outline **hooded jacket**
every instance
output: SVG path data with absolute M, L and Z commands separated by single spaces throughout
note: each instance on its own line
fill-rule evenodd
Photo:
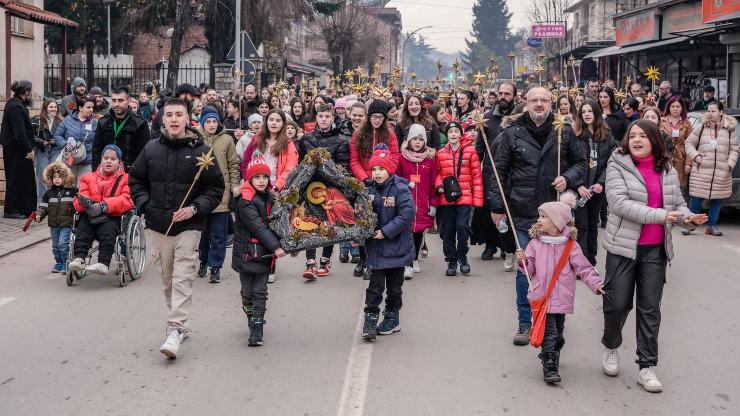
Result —
M 288 140 L 287 148 L 278 155 L 278 160 L 276 176 L 277 176 L 275 182 L 271 184 L 281 190 L 284 188 L 287 178 L 290 173 L 299 163 L 299 158 L 294 141 Z M 247 147 L 241 165 L 241 170 L 242 178 L 247 178 L 248 167 L 255 149 L 255 139 L 253 139 Z
M 133 208 L 134 204 L 131 198 L 128 173 L 127 175 L 120 165 L 118 171 L 109 175 L 104 174 L 101 167 L 95 171 L 83 175 L 80 179 L 80 187 L 78 195 L 86 196 L 92 198 L 95 203 L 103 202 L 107 205 L 107 209 L 106 213 L 111 216 L 122 216 L 127 211 Z M 78 203 L 77 197 L 74 201 L 75 210 L 83 212 L 87 209 Z M 122 177 L 112 197 L 110 196 L 114 186 L 119 177 Z
M 185 201 L 186 195 L 199 169 L 197 158 L 207 154 L 210 150 L 197 130 L 187 125 L 184 139 L 171 139 L 165 128 L 159 139 L 150 141 L 144 148 L 139 157 L 131 167 L 130 180 L 131 195 L 139 211 L 146 215 L 146 227 L 158 233 L 164 234 L 172 221 L 174 212 L 178 210 L 182 203 L 184 207 L 195 206 L 198 212 L 190 219 L 174 223 L 169 234 L 174 236 L 184 231 L 193 230 L 203 231 L 205 224 L 205 219 L 222 201 L 225 185 L 221 170 L 215 166 L 204 169 Z
M 648 207 L 648 190 L 643 178 L 630 155 L 621 155 L 618 148 L 613 154 L 607 165 L 605 193 L 610 209 L 602 247 L 611 253 L 632 259 L 636 258 L 637 247 L 643 224 L 663 224 L 665 229 L 665 236 L 664 241 L 665 249 L 669 262 L 673 257 L 673 246 L 671 237 L 672 223 L 666 223 L 667 212 L 678 211 L 683 213 L 687 219 L 694 215 L 688 208 L 680 190 L 676 169 L 661 173 L 663 199 L 663 208 L 657 209 Z M 684 223 L 680 221 L 675 224 L 687 229 L 694 229 L 693 225 Z
M 670 122 L 670 118 L 667 116 L 661 119 L 660 129 L 666 133 L 672 140 L 674 145 L 674 166 L 676 169 L 679 179 L 680 186 L 685 186 L 688 182 L 688 176 L 685 171 L 685 165 L 693 163 L 689 160 L 687 161 L 685 146 L 685 142 L 686 140 L 692 132 L 691 123 L 687 120 L 683 120 L 678 130 L 678 137 L 673 137 L 673 128 Z
M 80 77 L 75 77 L 72 81 L 70 85 L 71 89 L 71 94 L 67 95 L 63 97 L 61 103 L 58 110 L 61 115 L 65 117 L 73 112 L 76 108 L 76 100 L 75 89 L 81 85 L 85 85 L 84 79 Z
M 577 240 L 577 230 L 573 227 L 564 227 L 556 243 L 548 243 L 542 240 L 542 234 L 535 224 L 529 229 L 529 234 L 532 238 L 525 251 L 527 258 L 527 270 L 531 278 L 531 285 L 527 297 L 530 301 L 544 298 L 558 263 L 565 249 L 565 243 L 569 239 Z M 576 275 L 578 275 L 594 294 L 599 294 L 598 289 L 602 283 L 598 277 L 594 268 L 585 257 L 580 246 L 576 242 L 554 286 L 548 301 L 546 313 L 559 314 L 574 314 L 574 299 L 576 291 Z M 522 262 L 518 262 L 519 271 L 525 272 Z
M 350 147 L 350 166 L 352 175 L 361 182 L 372 177 L 372 169 L 369 164 L 371 158 L 362 159 L 358 150 L 356 140 L 356 133 L 352 139 L 352 143 Z M 387 144 L 391 154 L 391 160 L 395 168 L 389 171 L 390 174 L 394 174 L 399 163 L 399 144 L 393 131 L 388 130 L 388 142 Z M 373 150 L 377 144 L 377 139 L 373 143 Z
M 241 189 L 241 193 L 237 198 L 236 220 L 234 224 L 234 241 L 232 253 L 232 269 L 238 273 L 269 273 L 275 258 L 263 256 L 274 253 L 280 246 L 279 238 L 270 230 L 268 217 L 275 199 L 271 192 L 259 192 L 254 189 L 249 182 L 245 182 Z
M 118 119 L 115 115 L 112 109 L 107 115 L 99 120 L 92 143 L 92 167 L 93 171 L 97 169 L 101 162 L 102 152 L 103 148 L 108 145 L 115 144 L 121 149 L 122 155 L 122 163 L 126 172 L 129 172 L 132 165 L 150 138 L 150 131 L 148 125 L 144 119 L 135 115 L 129 107 L 124 119 Z M 117 125 L 120 129 L 118 136 L 116 138 L 115 129 Z
M 239 162 L 233 140 L 230 136 L 223 131 L 223 127 L 219 125 L 214 135 L 207 135 L 203 130 L 199 130 L 204 139 L 204 143 L 209 147 L 213 149 L 213 154 L 220 169 L 225 183 L 225 188 L 220 203 L 212 212 L 217 213 L 225 212 L 229 211 L 228 205 L 232 195 L 237 195 L 240 191 L 240 187 L 241 175 L 239 169 Z
M 612 107 L 612 111 L 610 114 L 606 114 L 606 118 L 605 120 L 611 131 L 611 133 L 617 143 L 621 143 L 626 133 L 630 123 L 620 106 L 616 105 Z
M 47 192 L 42 196 L 41 204 L 39 205 L 37 215 L 40 221 L 48 217 L 48 223 L 49 227 L 71 227 L 73 222 L 73 217 L 75 212 L 74 199 L 79 190 L 75 186 L 75 178 L 71 171 L 61 162 L 53 162 L 47 166 L 44 172 L 44 182 L 48 188 Z M 57 186 L 53 184 L 53 175 L 55 171 L 59 174 L 63 182 L 61 186 Z
M 304 156 L 314 149 L 319 147 L 324 148 L 329 152 L 334 163 L 343 167 L 348 173 L 350 170 L 350 139 L 342 134 L 338 126 L 332 124 L 331 128 L 327 131 L 322 131 L 317 127 L 314 131 L 304 134 L 300 142 L 300 146 L 302 150 L 299 150 L 299 155 L 302 161 Z
M 416 209 L 416 215 L 413 223 L 412 232 L 418 232 L 423 231 L 434 226 L 434 218 L 429 216 L 429 206 L 439 207 L 439 194 L 435 188 L 435 182 L 437 175 L 437 169 L 436 160 L 432 159 L 425 159 L 421 162 L 412 162 L 401 155 L 396 173 L 398 177 L 408 180 L 411 193 L 413 197 Z M 408 141 L 401 145 L 404 149 L 408 147 Z M 418 182 L 410 181 L 418 177 Z
M 412 195 L 408 187 L 408 181 L 392 174 L 388 180 L 380 184 L 373 182 L 367 189 L 372 202 L 373 211 L 377 214 L 378 221 L 375 230 L 379 230 L 383 233 L 384 239 L 367 238 L 366 245 L 368 266 L 373 270 L 378 270 L 403 267 L 410 265 L 413 261 L 415 252 L 413 239 L 412 226 L 416 212 Z
M 71 114 L 64 118 L 55 131 L 54 138 L 56 146 L 63 147 L 67 144 L 68 138 L 74 138 L 76 142 L 84 142 L 87 155 L 81 165 L 92 164 L 92 146 L 98 125 L 98 120 L 91 116 L 85 121 L 80 121 L 78 117 L 78 110 L 74 110 Z
M 702 123 L 695 128 L 685 143 L 686 163 L 693 165 L 689 181 L 689 194 L 693 197 L 709 199 L 723 199 L 731 197 L 733 185 L 732 172 L 737 163 L 740 150 L 736 129 L 737 120 L 733 117 L 722 114 L 722 122 L 718 125 L 710 125 L 709 116 L 706 112 L 702 117 Z M 696 159 L 697 155 L 702 157 L 701 166 L 697 166 Z M 714 149 L 710 144 L 711 140 L 716 140 L 717 144 Z
M 501 142 L 494 157 L 500 180 L 505 184 L 511 184 L 510 194 L 506 196 L 514 226 L 520 230 L 529 229 L 539 217 L 538 208 L 543 203 L 557 200 L 557 192 L 551 184 L 558 175 L 558 132 L 553 128 L 542 148 L 527 129 L 522 115 L 517 115 L 510 126 L 501 133 Z M 585 183 L 587 166 L 585 150 L 580 147 L 573 131 L 569 125 L 563 129 L 560 158 L 561 162 L 561 174 L 567 181 L 567 188 L 574 190 Z M 506 213 L 501 193 L 493 177 L 490 193 L 491 203 L 491 212 L 501 214 Z
M 477 154 L 470 141 L 464 136 L 460 141 L 460 145 L 457 150 L 453 150 L 449 143 L 436 154 L 437 176 L 435 180 L 435 191 L 439 193 L 439 190 L 444 188 L 443 182 L 445 177 L 452 176 L 457 177 L 463 195 L 453 202 L 448 202 L 444 194 L 440 194 L 439 200 L 441 205 L 466 205 L 479 207 L 483 207 L 483 184 L 481 166 Z M 462 161 L 460 165 L 460 155 L 462 151 Z
M 138 101 L 140 116 L 141 117 L 147 122 L 147 124 L 152 122 L 153 107 L 151 103 L 148 99 L 145 103 Z

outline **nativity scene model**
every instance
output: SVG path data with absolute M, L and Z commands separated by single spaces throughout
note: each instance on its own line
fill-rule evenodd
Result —
M 326 149 L 318 148 L 307 154 L 302 163 L 289 174 L 284 189 L 276 199 L 270 215 L 271 228 L 278 236 L 285 251 L 292 254 L 303 250 L 352 241 L 362 242 L 373 235 L 377 220 L 368 199 L 368 193 L 364 185 L 351 176 L 340 166 L 335 165 Z

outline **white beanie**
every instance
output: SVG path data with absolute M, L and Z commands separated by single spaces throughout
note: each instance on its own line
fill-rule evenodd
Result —
M 259 114 L 256 113 L 251 115 L 248 118 L 248 126 L 252 124 L 252 123 L 256 121 L 262 123 L 263 123 L 263 117 Z
M 416 123 L 418 124 L 412 124 L 409 129 L 409 134 L 408 132 L 407 140 L 411 140 L 412 138 L 419 137 L 423 139 L 426 145 L 427 139 L 426 129 L 422 126 L 423 125 Z

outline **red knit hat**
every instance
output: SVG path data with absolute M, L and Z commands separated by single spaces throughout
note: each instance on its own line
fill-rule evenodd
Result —
M 369 161 L 369 165 L 371 170 L 374 166 L 380 166 L 387 170 L 391 174 L 395 171 L 391 157 L 391 153 L 387 145 L 382 143 L 376 145 L 374 150 L 373 155 Z
M 271 173 L 271 170 L 268 164 L 259 151 L 255 151 L 252 156 L 252 158 L 248 165 L 247 174 L 247 181 L 250 182 L 253 177 L 260 174 L 264 174 L 269 177 Z

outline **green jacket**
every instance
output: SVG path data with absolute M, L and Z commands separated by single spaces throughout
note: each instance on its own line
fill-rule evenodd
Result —
M 222 126 L 219 126 L 215 134 L 211 135 L 206 134 L 201 127 L 200 131 L 204 138 L 205 144 L 213 149 L 213 154 L 222 173 L 226 187 L 220 204 L 211 212 L 218 213 L 229 211 L 228 207 L 229 201 L 232 195 L 239 195 L 241 186 L 241 179 L 240 166 L 235 147 L 232 137 L 224 132 Z

